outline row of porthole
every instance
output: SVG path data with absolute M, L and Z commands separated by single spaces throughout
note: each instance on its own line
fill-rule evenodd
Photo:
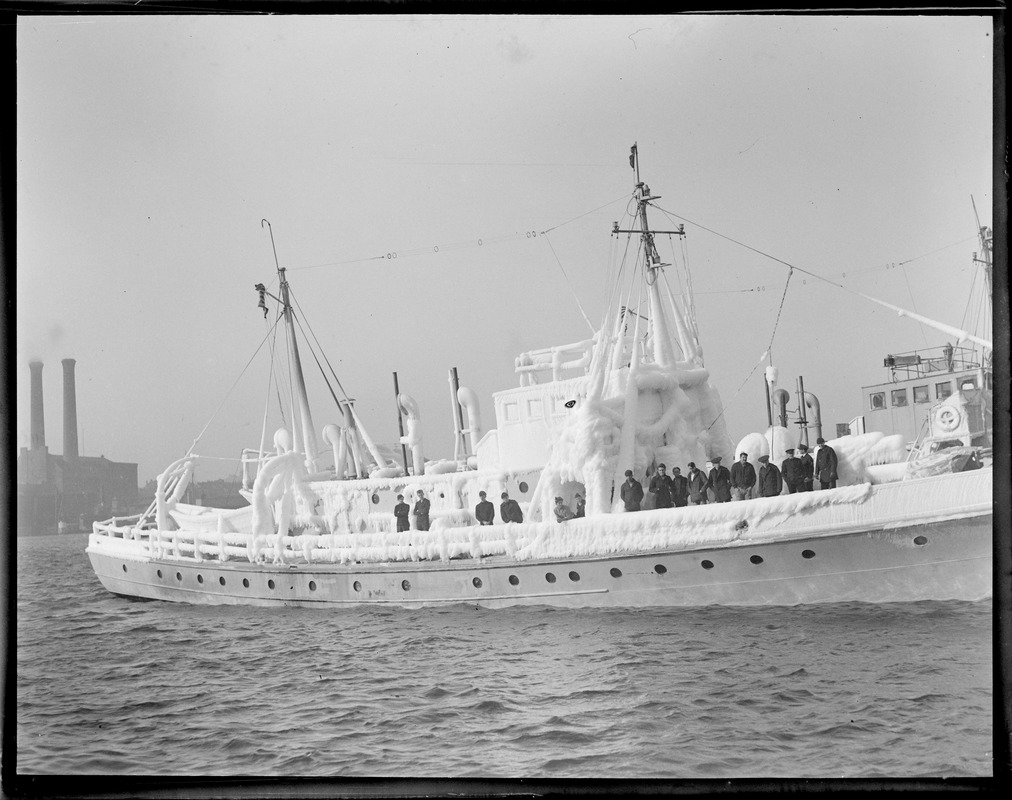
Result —
M 661 576 L 667 572 L 667 568 L 662 564 L 656 564 L 653 570 Z M 764 559 L 758 555 L 753 555 L 749 558 L 751 563 L 757 565 L 764 563 Z M 712 561 L 703 559 L 700 563 L 701 567 L 708 570 L 715 567 Z M 815 557 L 815 552 L 809 549 L 802 550 L 802 558 L 810 559 Z M 546 572 L 545 577 L 547 583 L 554 583 L 558 580 L 553 572 Z M 927 543 L 927 537 L 920 535 L 913 539 L 914 544 L 923 545 Z M 618 567 L 610 569 L 610 575 L 615 578 L 622 577 L 622 572 Z M 481 588 L 484 582 L 478 577 L 474 577 L 471 584 L 476 588 Z M 511 585 L 515 586 L 519 585 L 519 578 L 515 575 L 510 575 L 508 580 Z M 569 577 L 571 581 L 576 582 L 580 580 L 579 572 L 571 571 Z M 404 579 L 401 584 L 403 591 L 409 591 L 411 587 L 410 581 Z M 360 582 L 356 580 L 353 584 L 354 591 L 359 592 L 362 587 Z M 315 591 L 317 586 L 314 580 L 308 583 L 310 591 Z M 268 579 L 268 586 L 271 590 L 275 589 L 275 583 L 273 579 Z M 242 581 L 244 588 L 250 588 L 250 582 L 245 577 Z M 226 586 L 226 580 L 222 575 L 219 580 L 220 586 Z M 202 574 L 197 574 L 197 581 L 202 584 L 204 580 Z M 176 576 L 177 581 L 182 581 L 182 574 L 177 571 Z M 160 569 L 156 571 L 158 578 L 162 578 L 163 574 Z M 127 566 L 123 563 L 122 570 L 127 573 Z
M 267 584 L 269 589 L 273 590 L 277 587 L 274 579 L 268 579 Z M 317 585 L 315 581 L 309 581 L 308 588 L 312 591 L 316 591 Z M 242 584 L 244 588 L 250 588 L 250 580 L 243 577 Z M 224 576 L 220 576 L 218 580 L 221 586 L 226 586 L 226 580 Z M 197 581 L 200 585 L 204 583 L 203 575 L 198 573 L 197 576 Z M 175 575 L 177 581 L 181 582 L 183 578 L 181 572 L 176 572 Z M 163 578 L 162 570 L 158 569 L 156 573 L 159 579 Z M 125 573 L 127 570 L 126 565 L 122 565 Z

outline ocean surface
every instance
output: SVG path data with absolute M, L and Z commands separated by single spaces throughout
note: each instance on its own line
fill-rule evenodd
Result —
M 90 570 L 84 534 L 17 539 L 16 680 L 17 775 L 255 776 L 501 778 L 781 778 L 990 777 L 992 773 L 992 604 L 961 602 L 747 609 L 716 607 L 688 610 L 556 610 L 551 608 L 327 611 L 302 609 L 212 608 L 122 599 L 106 592 Z

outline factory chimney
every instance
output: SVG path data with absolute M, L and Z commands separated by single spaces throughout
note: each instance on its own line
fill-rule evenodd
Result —
M 63 458 L 78 458 L 78 441 L 76 408 L 75 359 L 67 358 L 62 360 L 64 375 L 64 412 L 63 435 Z
M 42 372 L 43 364 L 38 360 L 33 360 L 28 363 L 31 372 L 30 445 L 30 450 L 45 450 Z

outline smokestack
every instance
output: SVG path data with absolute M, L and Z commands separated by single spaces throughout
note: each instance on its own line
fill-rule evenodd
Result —
M 45 448 L 44 416 L 43 399 L 42 372 L 43 365 L 41 361 L 33 360 L 28 363 L 31 373 L 31 395 L 30 418 L 31 425 L 30 434 L 30 450 L 41 450 Z
M 78 442 L 76 409 L 75 360 L 70 358 L 62 359 L 64 374 L 64 412 L 63 435 L 63 457 L 68 458 L 78 458 Z

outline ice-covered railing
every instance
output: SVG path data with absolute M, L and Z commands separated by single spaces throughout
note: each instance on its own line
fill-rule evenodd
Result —
M 262 465 L 276 453 L 269 451 L 263 451 L 247 448 L 242 451 L 240 459 L 242 471 L 242 488 L 249 491 Z
M 141 528 L 149 526 L 153 522 L 158 529 L 167 530 L 170 526 L 170 513 L 182 498 L 192 476 L 193 467 L 199 456 L 189 455 L 174 462 L 158 476 L 154 500 L 143 513 L 126 517 L 114 517 L 109 520 L 93 523 L 93 533 L 122 538 L 141 538 Z
M 539 373 L 551 371 L 551 380 L 556 381 L 563 380 L 563 370 L 580 370 L 580 374 L 584 374 L 590 363 L 596 337 L 571 344 L 527 351 L 516 357 L 515 370 L 520 377 L 520 385 L 524 386 L 538 383 Z

